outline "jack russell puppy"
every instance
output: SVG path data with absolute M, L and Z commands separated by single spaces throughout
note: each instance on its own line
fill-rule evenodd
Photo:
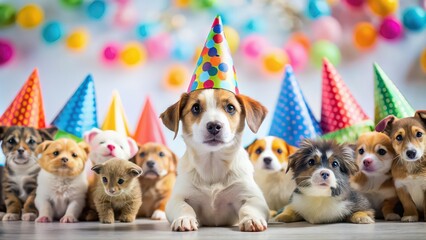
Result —
M 266 231 L 269 212 L 267 204 L 253 177 L 254 170 L 247 153 L 240 143 L 246 120 L 249 127 L 253 132 L 257 132 L 267 113 L 267 109 L 258 102 L 246 96 L 238 95 L 224 89 L 204 89 L 182 94 L 178 102 L 171 106 L 160 116 L 166 127 L 175 132 L 175 138 L 178 132 L 179 121 L 182 121 L 183 137 L 187 147 L 186 152 L 178 163 L 176 183 L 169 202 L 166 206 L 166 215 L 173 231 L 193 231 L 198 229 L 199 225 L 210 226 L 230 226 L 238 224 L 241 231 Z

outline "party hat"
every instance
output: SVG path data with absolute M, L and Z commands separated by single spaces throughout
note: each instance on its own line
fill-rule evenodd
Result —
M 399 118 L 409 117 L 414 116 L 414 110 L 405 98 L 394 84 L 380 67 L 377 63 L 374 64 L 375 84 L 374 92 L 375 106 L 375 122 L 376 124 L 385 117 L 389 115 L 393 115 Z
M 302 139 L 307 138 L 314 138 L 321 135 L 321 131 L 319 125 L 306 101 L 294 76 L 292 67 L 288 65 L 285 70 L 285 74 L 272 122 L 269 135 L 276 136 L 284 139 L 291 145 L 297 146 Z
M 102 130 L 114 130 L 127 136 L 130 136 L 127 119 L 124 110 L 118 91 L 114 91 L 112 100 L 107 114 L 102 125 Z
M 93 128 L 98 128 L 97 113 L 96 102 L 95 89 L 94 82 L 91 75 L 88 75 L 71 97 L 59 113 L 53 120 L 52 125 L 55 125 L 60 131 L 57 137 L 66 135 L 66 133 L 70 134 L 80 139 L 83 137 L 83 133 Z
M 209 89 L 213 88 L 218 89 L 225 89 L 237 94 L 239 93 L 235 69 L 228 44 L 224 34 L 224 28 L 220 16 L 217 16 L 214 21 L 200 56 L 197 62 L 197 65 L 188 88 L 188 92 L 190 92 L 201 89 Z
M 32 73 L 13 101 L 6 110 L 0 118 L 0 125 L 7 126 L 15 125 L 22 126 L 27 126 L 37 128 L 44 128 L 46 124 L 45 123 L 45 116 L 44 111 L 42 94 L 39 80 L 38 71 L 37 69 L 34 69 Z
M 160 143 L 166 146 L 166 141 L 163 133 L 162 126 L 159 121 L 159 118 L 154 109 L 151 102 L 150 98 L 146 96 L 146 98 L 143 110 L 139 120 L 137 128 L 135 133 L 134 138 L 139 144 L 144 144 L 148 142 L 153 142 Z
M 356 140 L 359 134 L 373 130 L 373 123 L 369 118 L 355 99 L 346 85 L 341 78 L 332 64 L 327 59 L 323 59 L 323 64 L 322 100 L 321 117 L 320 125 L 324 134 L 322 138 L 330 139 L 334 139 L 339 142 L 353 141 Z

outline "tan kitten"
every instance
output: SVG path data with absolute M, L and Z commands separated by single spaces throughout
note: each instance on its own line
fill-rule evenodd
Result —
M 94 201 L 99 217 L 100 223 L 113 223 L 117 219 L 122 222 L 130 222 L 134 221 L 142 202 L 142 194 L 139 183 L 138 178 L 142 173 L 142 169 L 135 164 L 129 161 L 124 161 L 118 158 L 114 158 L 102 164 L 98 164 L 92 167 L 92 170 L 99 176 L 94 193 Z

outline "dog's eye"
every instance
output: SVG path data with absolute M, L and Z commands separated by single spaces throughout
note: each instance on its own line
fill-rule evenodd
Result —
M 228 104 L 226 107 L 226 112 L 231 113 L 229 114 L 234 114 L 236 110 L 235 106 L 231 104 Z
M 197 115 L 201 112 L 201 108 L 200 104 L 196 103 L 192 106 L 191 111 L 194 115 Z
M 314 159 L 311 159 L 308 161 L 308 165 L 311 166 L 315 165 L 315 160 Z
M 145 152 L 141 152 L 139 156 L 143 158 L 147 155 L 146 154 Z
M 262 153 L 263 149 L 259 147 L 259 148 L 256 149 L 255 153 L 259 155 L 260 154 Z
M 8 140 L 8 143 L 11 144 L 15 144 L 16 142 L 14 138 L 12 138 Z
M 378 152 L 378 154 L 383 156 L 384 155 L 388 152 L 387 151 L 383 149 L 379 149 Z
M 332 167 L 335 168 L 339 167 L 339 163 L 337 161 L 333 161 L 332 163 Z
M 417 137 L 419 138 L 423 136 L 423 133 L 421 132 L 417 132 L 416 134 L 416 138 Z
M 119 185 L 120 183 L 120 185 L 124 183 L 124 180 L 120 178 L 117 182 Z
M 277 153 L 280 154 L 282 154 L 283 150 L 282 152 L 282 149 L 277 149 Z
M 164 152 L 159 152 L 159 156 L 162 157 L 166 156 L 165 155 Z
M 106 141 L 103 141 L 99 142 L 99 144 L 104 144 L 105 142 Z
M 123 146 L 121 146 L 119 147 L 123 150 L 124 149 Z
M 77 158 L 79 156 L 75 153 L 73 153 L 72 156 L 73 158 Z
M 102 177 L 102 181 L 105 183 L 109 182 L 107 181 L 109 180 L 105 177 Z
M 28 144 L 35 144 L 37 142 L 35 140 L 31 139 L 28 141 Z
M 361 155 L 365 152 L 363 148 L 360 148 L 358 151 L 359 154 Z
M 402 135 L 397 135 L 396 138 L 397 141 L 402 141 L 403 139 Z
M 59 155 L 59 151 L 54 151 L 53 154 L 54 156 L 58 156 Z

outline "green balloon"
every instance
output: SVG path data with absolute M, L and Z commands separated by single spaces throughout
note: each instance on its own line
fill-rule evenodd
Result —
M 6 4 L 0 4 L 0 27 L 3 27 L 8 26 L 14 23 L 15 21 L 16 14 L 16 10 L 12 5 Z
M 193 7 L 196 9 L 208 9 L 212 8 L 217 5 L 217 0 L 193 0 L 192 3 Z
M 311 61 L 316 67 L 320 67 L 322 66 L 322 62 L 324 57 L 328 59 L 332 64 L 336 66 L 340 63 L 341 59 L 341 56 L 339 48 L 333 43 L 325 40 L 321 40 L 316 42 L 315 42 L 312 47 L 310 53 Z
M 81 6 L 83 4 L 83 0 L 61 0 L 62 4 L 66 6 L 71 8 L 75 8 Z

